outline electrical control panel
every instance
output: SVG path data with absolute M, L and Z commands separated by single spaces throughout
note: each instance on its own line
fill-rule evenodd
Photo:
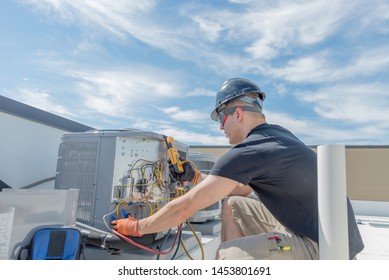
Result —
M 80 193 L 77 217 L 77 221 L 102 230 L 107 230 L 107 226 L 112 219 L 123 218 L 129 216 L 139 219 L 150 216 L 175 198 L 175 182 L 171 181 L 167 160 L 169 156 L 166 142 L 163 135 L 156 133 L 133 129 L 124 130 L 100 130 L 77 133 L 64 134 L 59 149 L 55 185 L 55 189 L 79 189 Z M 186 158 L 188 151 L 187 145 L 177 141 L 178 151 L 181 157 Z M 164 235 L 163 231 L 157 235 L 156 239 Z

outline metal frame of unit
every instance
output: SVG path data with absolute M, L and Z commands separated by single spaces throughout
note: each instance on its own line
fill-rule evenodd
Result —
M 210 174 L 209 173 L 217 159 L 216 156 L 204 153 L 189 152 L 188 159 L 194 163 L 199 171 L 206 174 Z M 198 223 L 202 223 L 211 220 L 213 220 L 218 217 L 221 213 L 221 199 L 219 201 L 203 209 L 198 211 L 193 215 L 189 219 L 190 222 Z
M 77 217 L 77 221 L 98 229 L 107 231 L 107 219 L 120 218 L 130 215 L 135 218 L 144 218 L 149 216 L 169 202 L 174 196 L 174 185 L 171 181 L 167 161 L 168 156 L 167 147 L 164 136 L 157 133 L 133 129 L 125 129 L 121 130 L 99 130 L 64 134 L 59 148 L 55 184 L 55 189 L 80 189 Z M 186 158 L 188 151 L 188 146 L 180 142 L 176 142 L 181 157 Z M 167 231 L 156 233 L 155 240 L 163 237 Z

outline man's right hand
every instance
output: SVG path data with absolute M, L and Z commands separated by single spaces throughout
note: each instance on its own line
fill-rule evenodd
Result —
M 195 169 L 193 165 L 189 162 L 188 161 L 183 163 L 183 166 L 184 172 L 180 173 L 177 173 L 174 168 L 174 167 L 169 160 L 168 162 L 169 164 L 169 168 L 171 176 L 177 181 L 187 181 L 191 182 L 196 183 L 197 179 L 199 175 L 199 171 Z

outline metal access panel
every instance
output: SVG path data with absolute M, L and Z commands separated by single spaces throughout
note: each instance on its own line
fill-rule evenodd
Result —
M 107 224 L 112 217 L 120 218 L 130 215 L 135 218 L 145 218 L 154 213 L 169 202 L 174 191 L 174 184 L 171 183 L 167 161 L 168 156 L 166 143 L 163 135 L 152 132 L 131 130 L 100 130 L 85 132 L 64 134 L 59 149 L 55 185 L 55 189 L 80 189 L 77 221 L 102 230 L 107 230 Z M 181 156 L 186 158 L 189 149 L 185 144 L 177 142 L 178 149 Z
M 188 155 L 188 159 L 192 161 L 196 166 L 199 171 L 205 174 L 209 174 L 211 170 L 217 159 L 215 156 L 203 153 L 190 152 Z M 197 212 L 189 218 L 189 222 L 207 222 L 205 221 L 213 220 L 221 214 L 221 201 L 219 201 Z

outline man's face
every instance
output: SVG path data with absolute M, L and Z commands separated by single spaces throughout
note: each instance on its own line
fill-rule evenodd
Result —
M 238 109 L 239 111 L 239 107 L 231 105 L 225 107 L 219 113 L 218 117 L 220 125 L 220 129 L 224 131 L 225 135 L 229 140 L 230 145 L 231 144 L 237 144 L 241 141 L 238 137 L 239 134 L 237 133 L 239 124 L 236 117 L 235 118 L 236 112 Z

